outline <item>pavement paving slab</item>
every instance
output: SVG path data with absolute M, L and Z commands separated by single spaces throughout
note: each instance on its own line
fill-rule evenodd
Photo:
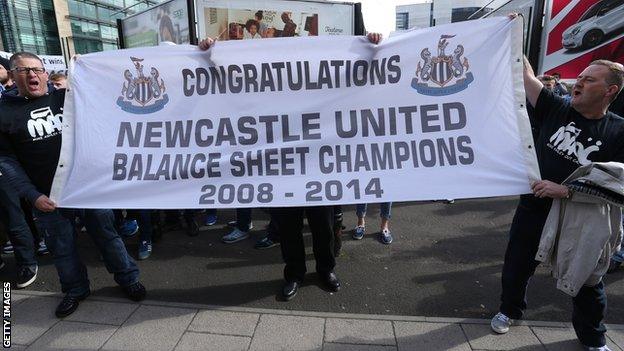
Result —
M 229 351 L 247 351 L 251 341 L 251 337 L 246 337 L 227 335 L 219 335 L 204 333 L 186 332 L 182 337 L 175 349 L 175 351 L 204 351 L 208 350 Z
M 323 337 L 325 322 L 324 318 L 294 316 L 272 315 L 262 315 L 251 343 L 250 351 L 300 351 L 321 350 L 323 346 Z
M 380 345 L 388 345 L 395 346 L 396 344 L 392 325 L 391 321 L 362 320 L 327 318 L 325 329 L 325 341 L 333 343 L 361 344 Z
M 471 351 L 470 346 L 460 325 L 459 324 L 439 323 L 413 322 L 394 322 L 396 337 L 399 351 L 417 351 L 438 350 L 461 351 Z
M 508 333 L 504 334 L 497 334 L 491 331 L 489 324 L 485 325 L 470 324 L 461 325 L 469 341 L 471 347 L 476 350 L 494 350 L 498 351 L 503 350 L 541 351 L 546 349 L 528 326 L 518 326 L 512 327 Z
M 27 350 L 38 351 L 92 350 L 99 350 L 115 331 L 118 327 L 108 325 L 74 322 L 60 321 L 29 346 Z
M 109 350 L 113 351 L 123 350 L 168 351 L 174 348 L 191 322 L 197 311 L 192 309 L 186 309 L 166 307 L 150 306 L 140 306 L 103 346 L 102 350 Z
M 197 314 L 189 327 L 189 331 L 203 332 L 208 333 L 228 335 L 253 336 L 256 327 L 259 320 L 260 315 L 253 313 L 244 313 L 213 310 L 200 310 Z
M 61 300 L 59 297 L 39 297 L 37 298 L 29 298 L 18 304 L 12 307 L 11 313 L 12 331 L 12 343 L 23 345 L 29 345 L 42 335 L 60 320 L 54 314 L 56 307 Z

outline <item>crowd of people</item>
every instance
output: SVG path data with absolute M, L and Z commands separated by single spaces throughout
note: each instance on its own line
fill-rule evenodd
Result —
M 165 225 L 179 225 L 189 236 L 197 235 L 202 227 L 217 224 L 217 213 L 215 209 L 166 211 L 146 210 L 115 211 L 104 209 L 81 210 L 58 208 L 49 195 L 60 152 L 61 125 L 40 132 L 27 127 L 29 119 L 36 115 L 62 116 L 66 85 L 64 77 L 48 75 L 40 59 L 32 53 L 20 52 L 0 62 L 0 80 L 2 92 L 0 103 L 0 219 L 6 228 L 12 245 L 18 270 L 16 286 L 21 289 L 32 283 L 37 277 L 37 253 L 51 252 L 65 296 L 55 311 L 59 318 L 69 316 L 90 293 L 87 271 L 76 248 L 76 234 L 84 228 L 99 250 L 108 271 L 130 300 L 139 301 L 145 298 L 146 290 L 139 280 L 139 270 L 121 238 L 140 233 L 138 259 L 148 259 L 153 249 L 152 242 L 160 237 Z M 574 199 L 579 191 L 564 182 L 581 165 L 594 162 L 624 162 L 624 119 L 610 111 L 624 84 L 624 66 L 605 60 L 594 61 L 580 73 L 574 85 L 566 88 L 553 76 L 536 77 L 529 62 L 524 60 L 524 84 L 542 180 L 532 183 L 532 194 L 522 195 L 511 226 L 509 240 L 504 260 L 500 312 L 491 320 L 491 328 L 498 333 L 506 333 L 527 307 L 526 294 L 529 280 L 539 263 L 536 259 L 544 226 L 553 203 Z M 302 232 L 304 215 L 311 230 L 316 269 L 322 283 L 331 291 L 338 291 L 342 285 L 334 270 L 342 245 L 343 213 L 340 206 L 271 208 L 270 221 L 266 235 L 254 245 L 260 250 L 280 245 L 285 267 L 281 297 L 288 301 L 296 295 L 306 273 L 305 254 Z M 606 297 L 603 281 L 581 285 L 573 298 L 573 326 L 580 341 L 588 350 L 607 350 L 603 320 L 606 310 Z M 597 151 L 581 155 L 576 148 L 563 153 L 553 147 L 552 140 L 557 131 L 573 129 L 578 143 L 600 140 Z M 225 245 L 247 239 L 252 228 L 252 209 L 243 208 L 236 211 L 236 220 L 227 224 L 233 229 L 221 239 Z M 393 239 L 389 226 L 392 202 L 380 203 L 380 221 L 379 242 L 391 244 Z M 365 235 L 367 204 L 356 206 L 357 222 L 351 236 L 357 241 Z M 618 269 L 624 258 L 621 250 L 613 255 L 609 272 Z M 200 50 L 209 50 L 214 41 L 208 38 L 199 43 Z M 380 43 L 381 35 L 373 33 L 367 36 L 372 43 Z

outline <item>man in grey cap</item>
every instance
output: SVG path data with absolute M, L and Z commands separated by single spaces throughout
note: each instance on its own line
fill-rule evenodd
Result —
M 4 91 L 13 86 L 13 82 L 9 75 L 10 66 L 9 65 L 9 60 L 3 57 L 0 57 L 0 92 Z

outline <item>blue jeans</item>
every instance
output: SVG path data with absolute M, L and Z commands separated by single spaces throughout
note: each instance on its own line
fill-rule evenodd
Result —
M 392 202 L 386 202 L 384 203 L 380 203 L 380 214 L 381 218 L 388 219 L 388 221 L 391 217 L 391 210 Z M 358 204 L 356 207 L 356 215 L 359 217 L 357 218 L 361 218 L 365 217 L 367 209 L 367 204 Z
M 620 262 L 624 262 L 624 248 L 621 249 L 621 250 L 613 254 L 612 259 L 615 261 Z
M 102 255 L 108 272 L 113 273 L 115 281 L 124 288 L 139 281 L 139 271 L 137 265 L 127 252 L 123 242 L 115 230 L 114 217 L 112 210 L 94 209 L 78 210 L 64 209 L 46 213 L 33 208 L 33 214 L 39 231 L 44 235 L 46 243 L 53 256 L 54 263 L 58 273 L 63 293 L 72 296 L 80 296 L 86 294 L 89 290 L 89 282 L 86 268 L 79 256 L 76 246 L 76 232 L 73 219 L 78 216 L 85 225 L 86 229 Z
M 37 264 L 35 253 L 33 234 L 30 229 L 27 223 L 20 204 L 19 196 L 4 177 L 0 175 L 0 221 L 6 224 L 9 233 L 9 238 L 13 244 L 16 263 L 18 267 L 29 267 L 33 272 Z

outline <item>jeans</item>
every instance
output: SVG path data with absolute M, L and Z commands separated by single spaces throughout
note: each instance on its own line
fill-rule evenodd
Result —
M 380 214 L 381 218 L 388 219 L 388 221 L 391 217 L 391 210 L 392 202 L 386 202 L 384 203 L 380 203 Z M 356 207 L 356 214 L 358 218 L 362 218 L 366 216 L 365 215 L 367 210 L 367 204 L 358 204 Z
M 39 230 L 44 236 L 49 249 L 52 254 L 63 292 L 70 296 L 81 296 L 89 292 L 89 282 L 86 267 L 80 258 L 76 246 L 76 232 L 74 222 L 76 216 L 80 217 L 81 221 L 102 255 L 108 272 L 113 274 L 115 281 L 124 288 L 139 281 L 139 271 L 137 265 L 127 252 L 123 242 L 115 230 L 114 217 L 112 210 L 95 209 L 77 210 L 64 209 L 51 212 L 42 212 L 33 208 L 33 214 Z
M 624 248 L 621 249 L 621 250 L 613 254 L 612 259 L 615 261 L 620 262 L 624 262 Z
M 236 226 L 240 231 L 247 232 L 251 229 L 250 228 L 252 220 L 251 218 L 252 210 L 251 208 L 237 208 L 236 211 Z
M 18 195 L 3 176 L 0 176 L 0 221 L 6 224 L 10 240 L 13 245 L 16 263 L 19 268 L 24 267 L 28 267 L 34 270 L 37 265 L 37 261 L 35 256 L 34 239 L 33 234 L 28 225 L 21 207 Z
M 524 195 L 517 208 L 512 222 L 502 275 L 502 290 L 500 312 L 513 319 L 521 318 L 527 306 L 526 293 L 529 281 L 539 263 L 535 258 L 542 232 L 549 210 L 550 202 L 546 201 L 530 199 L 534 195 Z M 605 335 L 606 329 L 602 321 L 606 312 L 606 296 L 602 282 L 594 286 L 583 286 L 573 300 L 573 326 L 578 338 L 585 346 L 600 347 L 605 345 L 606 341 Z

